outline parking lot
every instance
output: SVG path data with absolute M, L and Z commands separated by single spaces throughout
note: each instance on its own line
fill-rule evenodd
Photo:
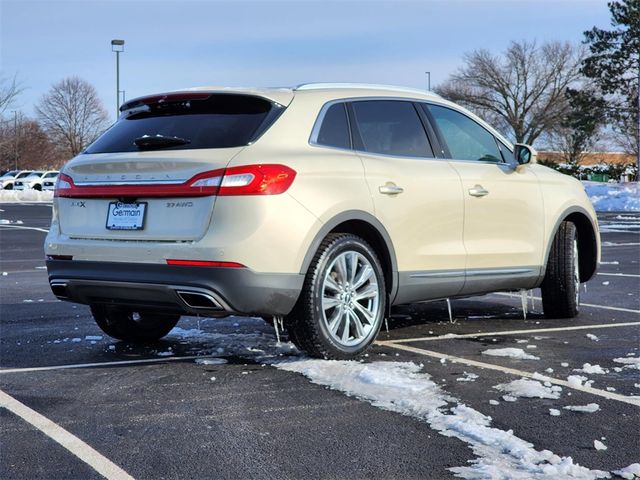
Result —
M 611 213 L 600 216 L 603 245 L 599 274 L 583 290 L 581 315 L 569 320 L 543 318 L 538 290 L 526 299 L 528 313 L 524 319 L 520 293 L 503 293 L 452 301 L 451 319 L 444 301 L 395 308 L 387 328 L 362 362 L 332 362 L 304 359 L 285 338 L 278 344 L 273 328 L 261 319 L 233 317 L 221 320 L 185 316 L 167 338 L 148 346 L 135 346 L 108 338 L 94 323 L 87 307 L 56 300 L 49 291 L 42 249 L 51 214 L 50 204 L 0 204 L 0 408 L 0 479 L 63 478 L 456 478 L 488 478 L 500 471 L 508 478 L 596 478 L 640 461 L 640 213 Z M 507 349 L 510 356 L 495 356 L 497 349 Z

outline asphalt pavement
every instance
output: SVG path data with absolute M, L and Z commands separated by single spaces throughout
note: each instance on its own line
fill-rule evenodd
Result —
M 51 215 L 50 204 L 0 204 L 0 395 L 0 454 L 0 479 L 97 478 L 236 478 L 455 478 L 449 468 L 468 465 L 479 456 L 467 443 L 439 433 L 427 422 L 378 407 L 371 402 L 310 381 L 306 376 L 276 368 L 255 352 L 273 348 L 283 360 L 298 354 L 285 344 L 277 348 L 273 328 L 260 319 L 229 318 L 221 320 L 185 317 L 168 337 L 151 345 L 137 346 L 113 340 L 99 330 L 86 307 L 56 300 L 48 288 L 42 246 Z M 640 213 L 613 213 L 600 216 L 604 252 L 598 275 L 585 288 L 580 316 L 570 320 L 546 319 L 541 313 L 540 298 L 527 299 L 528 315 L 524 320 L 520 294 L 495 294 L 453 301 L 451 321 L 445 301 L 394 308 L 391 320 L 364 361 L 415 362 L 446 394 L 492 419 L 492 427 L 512 432 L 539 450 L 549 450 L 591 469 L 612 471 L 640 461 L 640 371 L 612 359 L 640 356 Z M 495 386 L 542 374 L 563 390 L 561 399 L 523 398 L 507 402 Z M 530 361 L 485 355 L 483 350 L 508 347 L 518 348 L 538 358 Z M 563 410 L 563 406 L 596 403 L 600 408 L 592 414 Z M 576 373 L 586 363 L 603 366 L 607 374 Z M 567 377 L 579 374 L 594 382 L 588 385 L 567 386 Z M 71 435 L 73 445 L 54 440 L 58 427 Z M 223 358 L 226 363 L 194 361 L 199 358 Z M 595 450 L 593 440 L 602 440 L 608 450 Z M 549 408 L 562 410 L 560 416 L 549 415 Z M 8 407 L 11 401 L 24 407 Z

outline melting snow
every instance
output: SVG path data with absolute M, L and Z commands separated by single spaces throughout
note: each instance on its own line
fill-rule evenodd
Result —
M 559 399 L 562 388 L 558 386 L 544 386 L 540 381 L 521 378 L 505 384 L 500 384 L 493 387 L 498 390 L 504 392 L 509 396 L 514 397 Z
M 588 374 L 604 374 L 608 373 L 608 370 L 604 369 L 599 365 L 598 364 L 594 365 L 592 365 L 589 363 L 585 363 L 581 369 L 574 369 L 574 371 L 580 372 Z
M 457 381 L 462 382 L 471 382 L 475 381 L 478 377 L 478 375 L 473 373 L 463 372 L 464 376 L 456 379 Z
M 594 448 L 599 451 L 602 450 L 607 450 L 608 447 L 598 440 L 594 440 Z
M 583 182 L 586 191 L 596 211 L 619 211 L 623 212 L 640 211 L 640 190 L 638 182 L 633 182 L 621 184 L 593 182 Z
M 496 356 L 501 357 L 507 357 L 517 359 L 533 359 L 537 360 L 539 357 L 534 356 L 525 352 L 523 349 L 517 348 L 502 348 L 500 349 L 490 349 L 480 352 L 484 355 Z
M 591 340 L 597 342 L 599 341 L 599 339 L 596 335 L 589 333 L 585 335 L 587 336 L 586 337 Z
M 196 359 L 195 362 L 196 364 L 207 365 L 219 365 L 228 363 L 227 359 L 221 358 L 203 358 L 201 359 Z
M 552 408 L 549 409 L 549 414 L 552 416 L 560 416 L 561 414 L 560 410 Z
M 566 378 L 569 384 L 569 385 L 575 388 L 583 386 L 590 387 L 593 382 L 593 381 L 588 380 L 588 378 L 583 376 L 577 375 L 571 375 Z
M 613 471 L 613 473 L 627 480 L 632 480 L 635 478 L 640 478 L 640 463 L 635 463 L 619 470 Z
M 590 403 L 586 405 L 566 406 L 562 408 L 564 409 L 578 412 L 587 413 L 593 413 L 599 410 L 600 408 L 598 404 L 594 403 Z
M 622 358 L 616 358 L 612 360 L 615 362 L 625 364 L 625 367 L 639 369 L 640 371 L 640 357 L 624 357 Z
M 477 456 L 468 466 L 449 468 L 455 474 L 466 479 L 495 478 L 523 478 L 540 479 L 579 478 L 590 479 L 608 476 L 607 472 L 587 469 L 574 463 L 570 457 L 560 457 L 547 450 L 539 451 L 530 443 L 515 436 L 512 431 L 505 431 L 491 427 L 491 418 L 461 403 L 449 408 L 448 404 L 458 400 L 444 393 L 428 374 L 420 372 L 420 367 L 412 362 L 377 362 L 365 364 L 359 362 L 310 360 L 302 360 L 275 364 L 277 368 L 303 374 L 315 383 L 329 387 L 368 402 L 377 407 L 420 419 L 445 436 L 458 438 L 469 445 Z

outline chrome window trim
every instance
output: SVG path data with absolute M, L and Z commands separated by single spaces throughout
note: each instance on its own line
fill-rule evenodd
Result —
M 75 182 L 73 183 L 77 186 L 84 186 L 117 185 L 141 185 L 146 184 L 161 185 L 182 184 L 189 179 L 185 179 L 183 180 L 145 180 L 123 181 L 115 181 L 107 180 L 103 181 Z

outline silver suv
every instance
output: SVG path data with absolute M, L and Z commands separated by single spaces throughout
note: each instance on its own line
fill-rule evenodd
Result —
M 428 92 L 394 87 L 364 85 L 312 84 L 290 89 L 230 89 L 200 88 L 139 98 L 122 105 L 120 119 L 93 144 L 64 167 L 57 180 L 52 225 L 45 244 L 50 285 L 56 297 L 90 305 L 97 324 L 110 336 L 129 341 L 152 341 L 167 334 L 182 315 L 222 316 L 240 314 L 281 317 L 292 341 L 312 356 L 348 359 L 364 351 L 375 338 L 391 305 L 541 286 L 545 315 L 556 318 L 575 316 L 578 312 L 580 284 L 592 278 L 599 260 L 600 242 L 595 213 L 580 183 L 535 163 L 537 153 L 527 145 L 514 145 L 480 119 L 456 105 Z

